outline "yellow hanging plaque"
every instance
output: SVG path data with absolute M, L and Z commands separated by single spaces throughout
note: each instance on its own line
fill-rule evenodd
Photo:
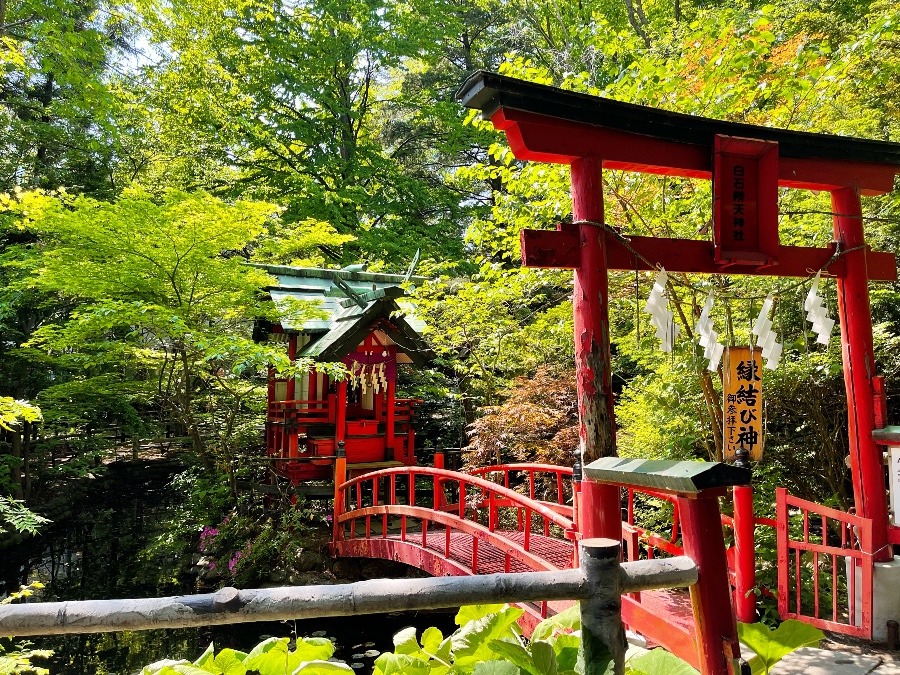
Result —
M 762 400 L 762 358 L 760 349 L 748 347 L 731 347 L 726 349 L 724 357 L 723 380 L 724 456 L 725 462 L 734 462 L 740 451 L 745 451 L 751 461 L 760 461 L 763 453 Z

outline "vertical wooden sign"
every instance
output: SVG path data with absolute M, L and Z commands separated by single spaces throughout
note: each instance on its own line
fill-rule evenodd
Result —
M 896 446 L 891 446 L 889 452 L 889 478 L 891 501 L 891 508 L 893 515 L 892 519 L 895 526 L 900 526 L 900 447 Z
M 761 266 L 776 264 L 779 246 L 778 229 L 778 143 L 717 135 L 714 142 L 713 171 L 713 188 L 714 254 L 716 262 L 724 267 L 734 264 L 755 264 Z
M 741 450 L 746 451 L 753 462 L 762 459 L 763 445 L 762 412 L 762 358 L 760 349 L 747 347 L 730 347 L 725 350 L 723 375 L 724 459 L 728 462 L 733 462 Z

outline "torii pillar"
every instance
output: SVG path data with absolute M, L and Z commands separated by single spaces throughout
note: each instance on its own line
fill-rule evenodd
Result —
M 595 157 L 574 159 L 571 165 L 573 216 L 576 223 L 579 245 L 578 265 L 575 269 L 573 295 L 575 362 L 579 418 L 580 460 L 583 466 L 601 457 L 616 456 L 614 405 L 611 383 L 611 364 L 608 305 L 608 286 L 605 233 L 600 224 L 604 222 L 602 182 L 602 159 Z M 578 527 L 583 537 L 621 539 L 621 499 L 619 487 L 586 481 L 581 486 Z
M 456 94 L 467 107 L 479 109 L 506 137 L 517 159 L 571 165 L 574 223 L 558 225 L 557 231 L 522 230 L 523 266 L 574 269 L 575 343 L 581 446 L 586 461 L 616 454 L 610 368 L 607 270 L 652 270 L 659 266 L 670 272 L 806 277 L 822 269 L 837 279 L 844 373 L 848 399 L 849 431 L 848 444 L 857 514 L 872 520 L 872 557 L 877 561 L 891 560 L 891 544 L 900 544 L 900 527 L 889 525 L 882 454 L 872 437 L 881 416 L 876 413 L 876 394 L 881 383 L 875 372 L 868 282 L 897 280 L 896 260 L 892 254 L 871 251 L 864 242 L 860 196 L 892 192 L 895 175 L 900 174 L 900 144 L 783 130 L 714 120 L 613 101 L 479 71 Z M 605 234 L 601 168 L 713 180 L 714 241 L 630 236 L 627 245 Z M 778 234 L 778 187 L 826 191 L 832 195 L 835 240 L 828 249 L 780 245 Z M 584 536 L 617 538 L 620 507 L 617 497 L 594 486 L 588 496 L 596 516 L 584 518 Z

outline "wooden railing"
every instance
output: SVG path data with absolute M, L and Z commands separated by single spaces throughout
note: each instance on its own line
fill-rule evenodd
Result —
M 573 521 L 548 504 L 525 496 L 509 488 L 476 476 L 425 467 L 402 467 L 372 472 L 345 482 L 337 486 L 334 545 L 336 553 L 349 549 L 347 543 L 353 540 L 391 539 L 417 544 L 442 559 L 441 563 L 471 573 L 509 571 L 516 567 L 534 570 L 548 570 L 561 568 L 534 552 L 533 545 L 537 537 L 573 540 L 576 535 Z M 499 551 L 504 559 L 498 570 L 482 564 L 479 551 L 486 544 Z M 469 560 L 459 560 L 458 534 L 468 538 L 466 550 Z M 573 567 L 572 546 L 563 567 Z M 443 531 L 439 547 L 435 535 Z M 510 532 L 520 532 L 521 537 L 510 537 Z M 455 555 L 451 550 L 451 545 L 457 547 Z
M 612 656 L 615 673 L 623 670 L 626 644 L 621 615 L 621 593 L 691 585 L 698 582 L 698 569 L 689 558 L 620 564 L 618 541 L 595 539 L 582 542 L 581 569 L 469 577 L 453 579 L 441 578 L 363 581 L 352 584 L 256 589 L 223 588 L 212 594 L 162 598 L 38 603 L 0 606 L 0 629 L 4 635 L 23 636 L 141 630 L 337 616 L 369 615 L 387 612 L 447 608 L 470 604 L 564 600 L 581 600 L 581 634 L 579 658 L 588 673 L 607 672 L 607 659 Z M 710 675 L 725 674 L 724 668 Z
M 493 482 L 498 482 L 507 488 L 517 491 L 526 490 L 528 498 L 541 502 L 570 519 L 573 519 L 572 492 L 572 481 L 573 471 L 570 467 L 566 467 L 537 463 L 516 463 L 476 468 L 467 472 L 471 475 L 480 477 Z
M 823 629 L 870 639 L 872 634 L 873 576 L 872 521 L 867 519 L 791 496 L 783 487 L 776 491 L 778 547 L 778 601 L 780 617 L 798 619 Z

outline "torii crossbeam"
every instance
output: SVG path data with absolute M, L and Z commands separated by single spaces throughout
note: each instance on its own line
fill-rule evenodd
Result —
M 898 278 L 894 254 L 873 252 L 865 244 L 860 196 L 891 192 L 895 175 L 900 174 L 900 144 L 791 131 L 713 120 L 614 101 L 479 71 L 463 85 L 457 95 L 467 107 L 478 109 L 505 133 L 517 159 L 570 164 L 574 223 L 558 226 L 557 231 L 523 230 L 522 253 L 524 266 L 573 269 L 576 366 L 582 449 L 587 460 L 616 454 L 610 370 L 607 271 L 664 268 L 668 271 L 804 277 L 825 266 L 837 280 L 844 372 L 848 400 L 850 457 L 857 514 L 873 519 L 873 554 L 878 561 L 890 559 L 890 543 L 900 543 L 899 528 L 889 528 L 882 453 L 873 440 L 872 431 L 884 423 L 877 394 L 882 382 L 875 372 L 868 280 L 892 281 Z M 602 168 L 713 180 L 713 241 L 628 236 L 627 244 L 610 234 L 604 223 Z M 834 242 L 829 248 L 782 246 L 778 239 L 778 187 L 828 191 L 832 199 Z M 585 514 L 584 536 L 619 537 L 618 494 L 594 486 L 594 510 L 602 513 L 598 521 Z

